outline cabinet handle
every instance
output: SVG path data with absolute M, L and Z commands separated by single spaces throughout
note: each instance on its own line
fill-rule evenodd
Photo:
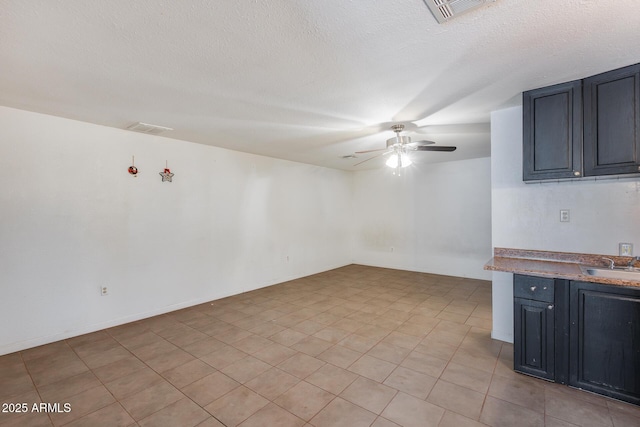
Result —
M 554 305 L 549 305 L 548 308 L 550 310 L 552 310 L 554 307 Z
M 578 177 L 579 176 L 581 175 L 580 171 L 575 171 L 574 170 L 573 175 Z
M 535 286 L 531 286 L 530 290 L 533 292 L 538 288 Z

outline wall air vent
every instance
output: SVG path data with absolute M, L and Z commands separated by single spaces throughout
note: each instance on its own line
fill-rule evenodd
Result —
M 434 16 L 439 23 L 443 23 L 451 20 L 466 12 L 476 9 L 489 2 L 493 2 L 496 0 L 424 0 Z
M 155 125 L 139 122 L 126 127 L 128 128 L 125 129 L 129 130 L 148 134 L 157 135 L 166 131 L 172 131 L 172 128 Z

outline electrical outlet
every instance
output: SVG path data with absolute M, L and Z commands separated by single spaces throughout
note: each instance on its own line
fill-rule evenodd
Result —
M 107 286 L 104 286 L 100 287 L 100 290 L 101 296 L 107 296 L 108 294 L 108 290 Z
M 619 256 L 633 256 L 633 244 L 631 243 L 619 243 Z
M 562 209 L 561 211 L 560 209 L 560 222 L 570 222 L 570 210 L 566 209 Z

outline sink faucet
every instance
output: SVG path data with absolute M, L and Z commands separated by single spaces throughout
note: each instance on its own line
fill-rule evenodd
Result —
M 605 257 L 601 258 L 609 263 L 608 269 L 614 269 L 615 265 L 615 261 L 613 259 Z
M 637 257 L 632 257 L 628 263 L 627 268 L 628 270 L 632 270 L 634 265 L 636 261 L 640 261 L 640 256 L 635 256 Z

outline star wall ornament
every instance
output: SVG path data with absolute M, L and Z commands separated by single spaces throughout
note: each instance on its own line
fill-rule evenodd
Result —
M 174 175 L 170 170 L 168 167 L 168 161 L 166 161 L 164 171 L 159 173 L 162 178 L 162 182 L 172 182 L 172 178 Z
M 169 168 L 165 168 L 164 171 L 159 173 L 162 178 L 162 182 L 172 182 L 172 178 L 174 175 L 174 173 L 171 173 L 170 169 Z

